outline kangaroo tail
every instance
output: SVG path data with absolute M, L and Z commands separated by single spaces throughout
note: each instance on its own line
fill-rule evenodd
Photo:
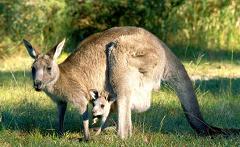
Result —
M 177 95 L 180 100 L 181 104 L 182 107 L 186 117 L 192 128 L 200 135 L 209 135 L 222 134 L 226 135 L 235 134 L 240 134 L 240 129 L 225 129 L 212 126 L 206 123 L 203 118 L 200 111 L 199 106 L 193 87 L 192 83 L 184 67 L 174 54 L 169 50 L 167 48 L 166 53 L 166 58 L 168 62 L 166 64 L 164 72 L 163 77 L 166 82 L 170 84 L 171 87 L 176 91 Z

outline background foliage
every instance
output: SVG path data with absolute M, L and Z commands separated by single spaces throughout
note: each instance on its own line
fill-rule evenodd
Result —
M 193 1 L 177 0 L 120 0 L 64 0 L 10 0 L 2 0 L 0 3 L 0 36 L 2 36 L 0 42 L 0 56 L 3 57 L 7 55 L 12 54 L 16 51 L 23 50 L 20 45 L 22 38 L 26 38 L 38 46 L 45 49 L 51 46 L 66 36 L 68 39 L 67 51 L 72 51 L 79 42 L 91 34 L 97 32 L 116 26 L 138 26 L 143 27 L 155 34 L 169 46 L 173 49 L 176 54 L 181 57 L 193 58 L 203 53 L 210 58 L 216 58 L 215 53 L 229 54 L 229 58 L 235 58 L 233 52 L 240 52 L 240 20 L 239 13 L 240 1 L 234 0 L 197 0 Z

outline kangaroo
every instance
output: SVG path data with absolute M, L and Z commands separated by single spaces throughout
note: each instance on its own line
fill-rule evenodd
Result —
M 69 56 L 64 62 L 58 65 L 55 61 L 60 54 L 65 41 L 62 41 L 45 54 L 40 53 L 37 49 L 33 48 L 31 44 L 25 40 L 23 42 L 31 57 L 35 59 L 32 66 L 32 72 L 33 84 L 36 91 L 44 91 L 58 106 L 59 131 L 63 133 L 63 124 L 65 111 L 68 101 L 78 108 L 83 117 L 84 135 L 85 139 L 89 139 L 89 131 L 88 127 L 89 123 L 87 109 L 89 101 L 89 89 L 96 89 L 99 91 L 107 90 L 111 95 L 116 95 L 117 110 L 118 114 L 118 135 L 123 139 L 131 136 L 132 132 L 131 109 L 140 112 L 147 110 L 151 104 L 151 91 L 154 89 L 159 89 L 161 81 L 166 81 L 172 86 L 180 100 L 185 115 L 190 125 L 198 134 L 209 135 L 220 134 L 239 133 L 240 129 L 224 129 L 211 126 L 205 122 L 199 109 L 199 105 L 190 79 L 184 67 L 180 61 L 163 42 L 159 40 L 156 36 L 142 28 L 132 27 L 115 27 L 105 31 L 92 35 L 81 42 L 76 51 Z M 109 43 L 115 42 L 113 48 L 109 51 Z M 109 55 L 109 61 L 107 58 Z

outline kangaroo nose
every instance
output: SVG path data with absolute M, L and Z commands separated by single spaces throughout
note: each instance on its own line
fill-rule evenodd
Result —
M 92 112 L 93 116 L 96 116 L 97 111 L 98 113 L 97 109 L 93 109 Z
M 42 84 L 43 83 L 39 80 L 35 80 L 34 84 L 37 86 Z
M 37 91 L 41 91 L 42 87 L 42 82 L 38 80 L 35 80 L 34 85 L 35 90 Z

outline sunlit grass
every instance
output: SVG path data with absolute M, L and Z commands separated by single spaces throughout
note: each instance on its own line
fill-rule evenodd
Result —
M 240 77 L 240 68 L 239 64 L 235 64 L 228 62 L 211 62 L 203 61 L 199 64 L 196 64 L 192 62 L 184 62 L 184 66 L 185 66 L 188 72 L 191 77 L 196 79 L 201 78 L 206 78 L 208 79 L 220 77 L 231 78 L 236 78 Z
M 87 142 L 78 141 L 82 136 L 82 127 L 79 113 L 71 104 L 66 113 L 65 129 L 66 133 L 61 139 L 55 134 L 56 122 L 56 105 L 43 93 L 35 92 L 32 87 L 31 77 L 29 72 L 32 60 L 27 57 L 22 58 L 15 58 L 4 61 L 0 69 L 0 111 L 3 118 L 2 122 L 3 128 L 0 132 L 0 146 L 91 146 L 180 146 L 236 146 L 240 145 L 239 136 L 233 136 L 226 138 L 222 136 L 218 136 L 212 139 L 208 137 L 200 137 L 196 135 L 190 127 L 185 118 L 178 100 L 175 94 L 165 87 L 160 92 L 153 92 L 152 107 L 147 112 L 139 114 L 134 113 L 132 117 L 134 127 L 133 136 L 126 140 L 120 140 L 116 134 L 115 130 L 110 130 L 102 132 L 101 136 L 93 137 L 91 141 Z M 237 71 L 235 79 L 231 79 L 231 75 L 238 70 L 237 64 L 208 62 L 192 63 L 184 63 L 191 75 L 199 75 L 204 77 L 209 73 L 208 78 L 219 77 L 213 80 L 206 80 L 195 81 L 196 91 L 203 115 L 207 122 L 222 127 L 236 127 L 240 128 L 240 110 L 239 103 L 240 97 L 237 92 L 240 85 L 240 81 Z M 224 66 L 220 69 L 218 66 Z M 92 136 L 95 133 L 91 131 Z

